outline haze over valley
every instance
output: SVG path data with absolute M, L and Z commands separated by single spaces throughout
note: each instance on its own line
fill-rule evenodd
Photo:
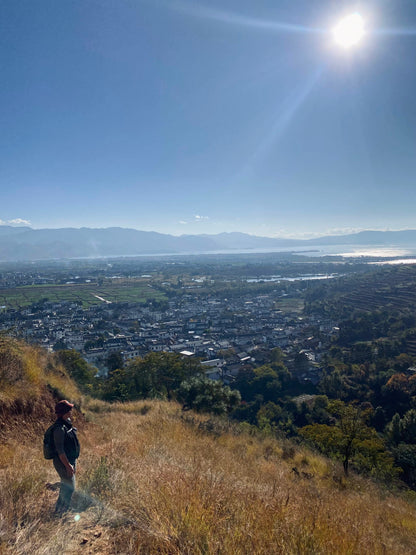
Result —
M 357 256 L 364 247 L 372 248 L 375 256 L 383 256 L 387 248 L 390 252 L 389 256 L 413 254 L 416 243 L 416 230 L 392 231 L 369 231 L 346 235 L 318 237 L 314 239 L 296 239 L 261 237 L 237 232 L 212 235 L 205 234 L 176 236 L 132 229 L 116 228 L 94 229 L 90 228 L 34 229 L 26 227 L 0 226 L 0 261 L 37 260 L 67 258 L 91 258 L 123 256 L 177 254 L 192 253 L 196 254 L 222 252 L 291 251 L 314 251 L 316 255 L 339 254 L 346 251 L 347 246 L 357 249 Z

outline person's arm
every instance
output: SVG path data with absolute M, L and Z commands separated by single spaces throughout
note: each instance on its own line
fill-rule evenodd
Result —
M 70 463 L 64 450 L 64 445 L 65 433 L 63 427 L 57 426 L 54 431 L 54 440 L 55 448 L 60 460 L 64 465 L 66 469 L 67 473 L 70 478 L 74 475 L 74 467 Z
M 75 473 L 74 466 L 70 464 L 67 457 L 65 453 L 62 453 L 58 455 L 61 461 L 64 465 L 67 471 L 68 477 L 72 477 Z

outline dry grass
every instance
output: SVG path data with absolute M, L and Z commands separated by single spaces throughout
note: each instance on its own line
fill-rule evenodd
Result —
M 319 456 L 268 438 L 262 439 L 234 431 L 196 415 L 183 417 L 178 405 L 159 402 L 142 402 L 108 406 L 95 402 L 84 403 L 87 423 L 79 424 L 82 447 L 78 476 L 78 489 L 95 504 L 79 512 L 80 518 L 76 523 L 73 513 L 61 521 L 52 520 L 51 514 L 57 493 L 45 489 L 45 483 L 57 481 L 51 462 L 42 460 L 39 438 L 21 444 L 16 436 L 0 447 L 0 553 L 27 554 L 85 553 L 160 554 L 263 554 L 326 553 L 337 554 L 372 553 L 404 554 L 416 552 L 416 505 L 413 501 L 377 488 L 372 482 L 354 477 L 347 481 L 341 477 L 339 467 Z
M 80 402 L 81 395 L 79 391 L 62 366 L 53 364 L 51 359 L 43 349 L 34 347 L 10 337 L 0 335 L 0 411 L 17 404 L 23 408 L 36 402 L 44 393 L 46 387 L 60 395 Z

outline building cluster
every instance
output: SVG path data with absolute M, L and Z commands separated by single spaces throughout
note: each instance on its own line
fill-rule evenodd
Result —
M 3 310 L 0 314 L 0 329 L 7 330 L 31 343 L 39 344 L 51 351 L 61 348 L 76 349 L 89 362 L 105 374 L 108 357 L 113 353 L 120 353 L 125 361 L 152 352 L 176 352 L 188 357 L 199 357 L 206 367 L 206 373 L 214 379 L 220 378 L 230 382 L 246 364 L 261 364 L 264 353 L 278 346 L 287 353 L 289 362 L 294 354 L 304 353 L 305 364 L 298 370 L 298 379 L 318 383 L 320 375 L 320 360 L 328 340 L 336 328 L 334 322 L 317 317 L 301 315 L 296 311 L 284 311 L 277 309 L 278 301 L 285 293 L 277 291 L 265 294 L 249 295 L 242 294 L 236 298 L 226 299 L 210 295 L 205 298 L 189 293 L 172 298 L 162 310 L 156 310 L 152 306 L 139 303 L 110 303 L 105 300 L 100 304 L 85 308 L 74 302 L 51 302 L 47 301 L 18 310 Z

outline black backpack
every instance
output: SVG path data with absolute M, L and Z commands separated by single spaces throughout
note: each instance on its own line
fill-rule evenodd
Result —
M 70 460 L 78 458 L 80 451 L 80 447 L 76 432 L 76 428 L 71 426 L 68 430 L 68 426 L 64 424 L 65 434 L 65 450 L 66 454 Z M 62 426 L 62 422 L 57 421 L 48 428 L 44 434 L 43 447 L 44 459 L 53 459 L 57 454 L 54 443 L 54 432 L 55 428 Z
M 45 459 L 52 459 L 57 455 L 55 448 L 53 436 L 53 432 L 57 425 L 56 421 L 55 423 L 48 428 L 44 434 L 43 445 L 43 453 Z

